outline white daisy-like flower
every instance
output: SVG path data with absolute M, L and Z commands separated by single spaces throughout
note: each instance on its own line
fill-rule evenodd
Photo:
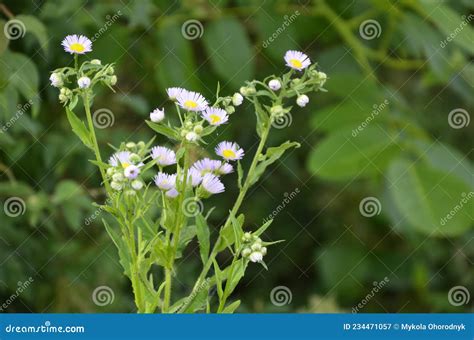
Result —
M 89 77 L 85 76 L 83 76 L 78 79 L 77 83 L 80 88 L 88 88 L 90 86 L 91 80 Z
M 281 88 L 281 84 L 279 80 L 275 79 L 271 79 L 273 80 L 270 80 L 268 84 L 269 88 L 273 90 L 274 91 L 276 91 L 280 89 Z
M 56 87 L 60 87 L 64 84 L 63 83 L 62 77 L 60 73 L 52 73 L 50 76 L 49 80 L 50 80 L 52 86 Z
M 153 122 L 157 123 L 163 120 L 165 116 L 164 111 L 164 109 L 161 109 L 157 108 L 151 112 L 150 115 L 150 120 Z
M 190 168 L 188 171 L 188 183 L 189 183 L 194 187 L 198 186 L 201 182 L 202 180 L 202 176 L 200 172 L 194 168 Z
M 192 169 L 196 170 L 197 172 L 203 176 L 208 173 L 212 173 L 219 169 L 221 167 L 222 163 L 221 161 L 217 160 L 213 160 L 208 158 L 204 158 L 204 159 L 199 160 L 194 163 L 191 168 Z
M 130 161 L 131 152 L 127 151 L 119 151 L 111 156 L 108 161 L 110 165 L 115 167 L 120 166 L 124 168 L 128 167 L 132 162 Z
M 225 110 L 218 108 L 212 107 L 208 107 L 202 113 L 203 118 L 207 120 L 211 125 L 215 125 L 216 126 L 226 123 L 228 120 L 228 114 Z
M 168 174 L 161 172 L 159 172 L 154 178 L 155 183 L 160 189 L 165 190 L 170 190 L 170 189 L 175 187 L 176 183 L 176 174 Z
M 227 163 L 222 163 L 222 164 L 216 171 L 217 174 L 220 175 L 225 175 L 233 172 L 233 166 L 231 164 Z
M 208 103 L 204 97 L 199 93 L 191 91 L 181 91 L 176 98 L 179 106 L 188 111 L 203 111 L 208 107 Z
M 170 100 L 174 101 L 177 100 L 178 96 L 182 93 L 188 92 L 188 91 L 180 87 L 170 87 L 172 88 L 167 88 L 166 91 Z
M 152 158 L 152 159 L 156 160 L 156 163 L 160 166 L 166 166 L 171 165 L 176 163 L 176 155 L 174 151 L 165 147 L 160 146 L 156 146 L 151 149 L 151 150 L 150 154 Z
M 129 179 L 136 179 L 138 176 L 140 172 L 140 168 L 138 166 L 134 165 L 128 165 L 124 170 L 124 176 Z
M 243 96 L 239 93 L 234 93 L 234 95 L 232 97 L 232 102 L 234 106 L 240 106 L 242 104 L 243 100 Z
M 71 54 L 84 54 L 92 51 L 92 43 L 90 39 L 83 35 L 69 35 L 65 37 L 65 38 L 62 42 L 62 46 L 64 47 L 65 51 Z
M 286 61 L 286 65 L 292 68 L 300 71 L 308 67 L 311 63 L 309 57 L 305 54 L 299 51 L 290 50 L 285 53 L 284 60 Z
M 178 196 L 179 194 L 179 193 L 175 187 L 172 188 L 166 191 L 166 193 L 165 193 L 167 197 L 174 198 Z
M 308 96 L 304 95 L 299 95 L 301 96 L 298 96 L 296 101 L 297 105 L 301 107 L 305 107 L 308 104 L 309 100 Z
M 216 154 L 222 157 L 226 160 L 231 160 L 233 161 L 242 159 L 244 155 L 244 149 L 240 148 L 238 144 L 234 142 L 222 141 L 224 142 L 219 143 L 215 149 Z
M 219 179 L 218 177 L 212 174 L 208 173 L 208 174 L 204 175 L 201 183 L 203 188 L 208 192 L 212 194 L 222 193 L 225 189 L 225 188 L 223 184 Z

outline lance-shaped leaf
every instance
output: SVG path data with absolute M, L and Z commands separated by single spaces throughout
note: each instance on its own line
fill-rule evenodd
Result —
M 74 112 L 67 108 L 66 109 L 67 117 L 74 133 L 78 136 L 85 146 L 86 146 L 91 149 L 93 149 L 92 142 L 90 137 L 90 133 L 89 131 L 82 120 L 77 117 L 74 113 Z

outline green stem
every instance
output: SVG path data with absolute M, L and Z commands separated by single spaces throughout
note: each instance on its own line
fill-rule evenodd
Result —
M 99 168 L 104 185 L 108 194 L 111 194 L 111 189 L 107 180 L 105 172 L 102 166 L 102 160 L 98 144 L 91 113 L 90 109 L 89 94 L 84 92 L 83 96 L 83 100 L 89 129 L 91 140 L 92 138 L 93 149 L 95 154 L 96 160 L 100 163 Z
M 188 152 L 187 142 L 183 141 L 185 150 L 184 155 L 184 159 L 182 171 L 178 171 L 178 176 L 177 180 L 178 182 L 182 173 L 182 185 L 179 189 L 180 195 L 179 194 L 175 215 L 175 219 L 173 235 L 172 243 L 173 243 L 171 256 L 169 265 L 165 269 L 165 282 L 164 301 L 162 311 L 164 313 L 168 313 L 171 300 L 172 280 L 172 274 L 176 255 L 179 244 L 180 236 L 184 221 L 184 213 L 182 208 L 186 192 L 187 181 L 190 158 Z
M 253 181 L 252 176 L 258 163 L 259 156 L 262 152 L 267 140 L 269 133 L 271 129 L 271 125 L 270 121 L 264 130 L 263 130 L 259 144 L 246 177 L 244 184 L 228 217 L 224 225 L 221 230 L 226 228 L 230 225 L 231 221 L 231 216 L 236 216 L 245 196 Z M 204 266 L 202 271 L 199 276 L 196 282 L 190 295 L 188 296 L 195 296 L 199 288 L 207 275 L 218 252 L 218 248 L 221 242 L 221 235 L 219 235 L 214 246 L 210 255 Z M 188 299 L 185 305 L 180 309 L 184 311 L 191 303 L 193 299 Z

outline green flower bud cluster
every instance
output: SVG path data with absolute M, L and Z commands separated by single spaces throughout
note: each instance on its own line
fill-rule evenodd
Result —
M 90 91 L 95 84 L 100 83 L 110 87 L 115 85 L 117 82 L 117 78 L 112 64 L 102 65 L 101 61 L 97 59 L 94 59 L 90 61 L 86 61 L 81 65 L 76 68 L 68 67 L 61 68 L 54 70 L 50 76 L 51 85 L 60 89 L 59 100 L 63 105 L 77 102 L 77 97 L 85 91 Z
M 243 248 L 241 252 L 241 256 L 248 259 L 252 262 L 262 262 L 264 257 L 267 253 L 267 248 L 263 246 L 262 241 L 259 237 L 251 234 L 252 233 L 247 232 L 243 235 L 242 240 L 243 244 Z

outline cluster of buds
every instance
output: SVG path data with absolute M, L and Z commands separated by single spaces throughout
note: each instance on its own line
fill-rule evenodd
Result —
M 251 262 L 258 263 L 263 262 L 263 256 L 265 256 L 267 252 L 267 248 L 263 246 L 262 240 L 257 236 L 253 235 L 247 231 L 242 237 L 243 247 L 241 254 L 243 258 L 248 258 Z
M 117 82 L 117 77 L 114 73 L 114 68 L 112 64 L 102 65 L 101 61 L 97 59 L 94 59 L 90 61 L 86 61 L 81 65 L 74 68 L 70 67 L 66 67 L 54 70 L 49 79 L 52 86 L 60 89 L 59 100 L 64 106 L 71 102 L 74 102 L 79 94 L 83 91 L 92 88 L 95 84 L 100 83 L 104 84 L 109 87 L 114 86 Z
M 126 195 L 133 196 L 144 187 L 144 182 L 139 177 L 142 168 L 145 163 L 142 162 L 146 147 L 144 142 L 140 141 L 139 143 L 129 142 L 121 146 L 121 150 L 112 155 L 109 160 L 109 166 L 107 169 L 106 174 L 110 181 L 110 185 L 113 190 L 119 191 L 123 191 Z

